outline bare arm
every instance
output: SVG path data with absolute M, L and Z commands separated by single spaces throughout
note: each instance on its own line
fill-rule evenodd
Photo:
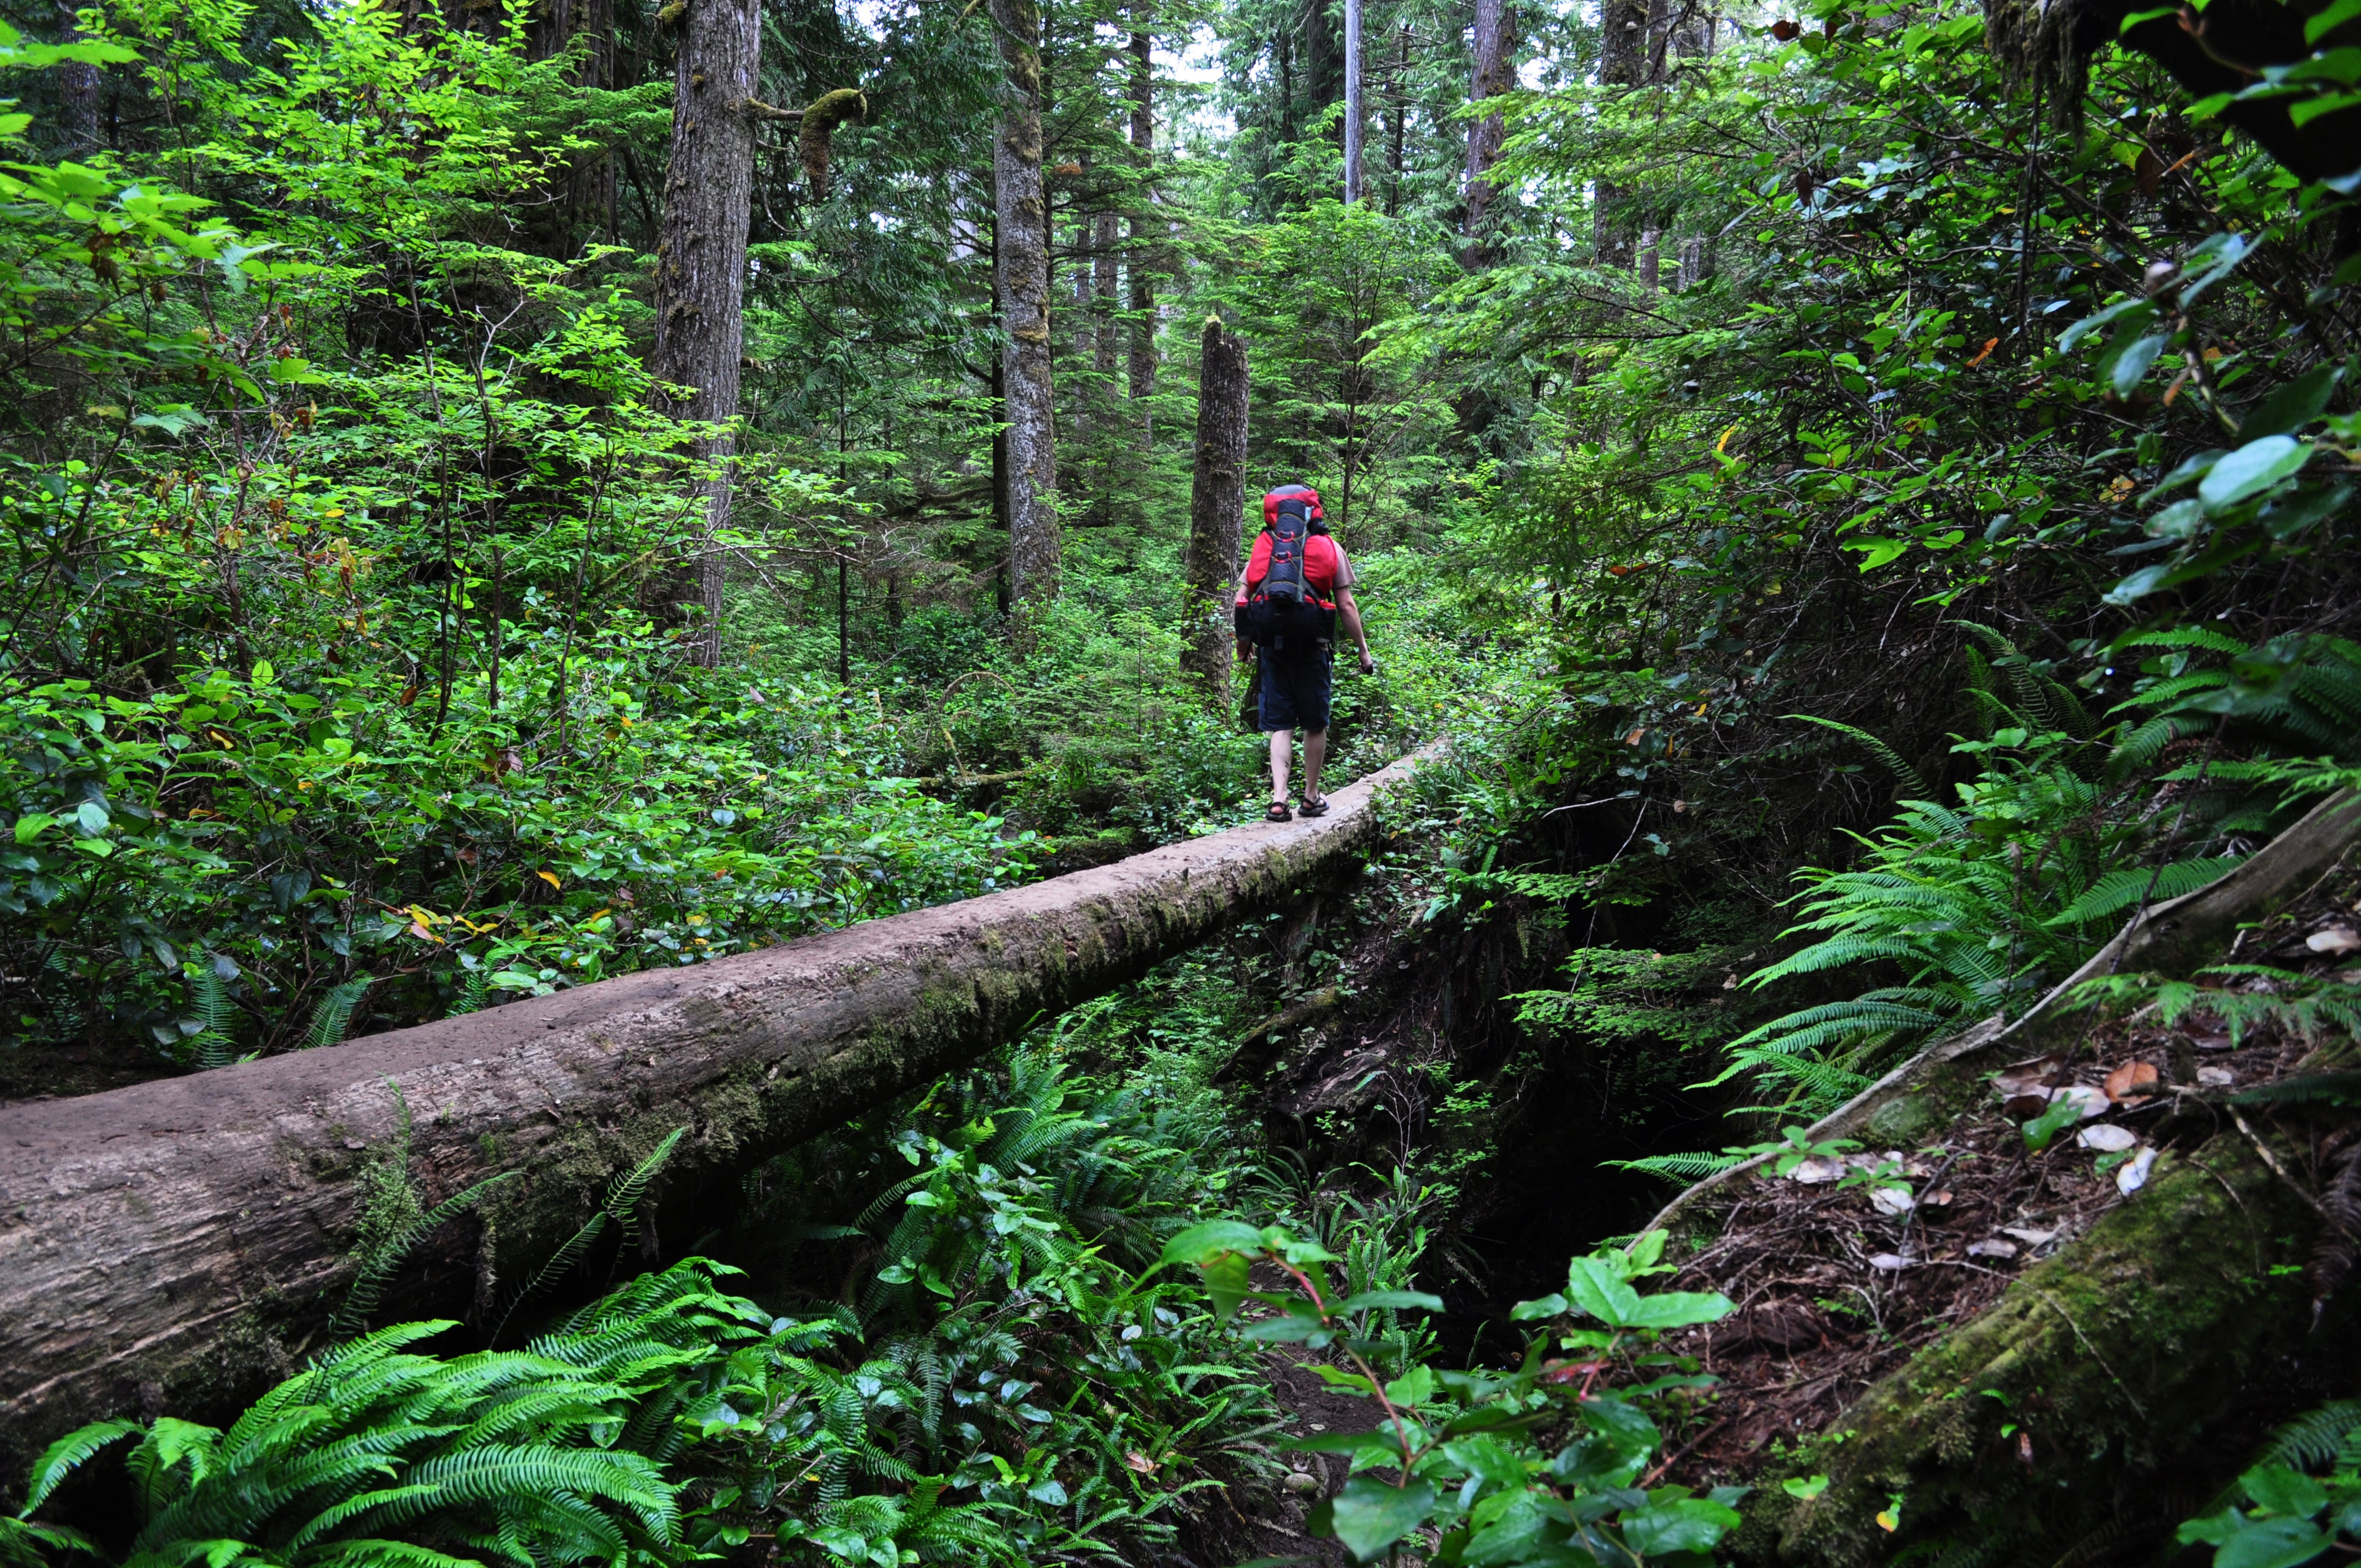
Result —
M 1336 601 L 1339 617 L 1343 629 L 1356 646 L 1363 673 L 1368 673 L 1374 666 L 1357 606 L 1350 587 L 1337 589 Z

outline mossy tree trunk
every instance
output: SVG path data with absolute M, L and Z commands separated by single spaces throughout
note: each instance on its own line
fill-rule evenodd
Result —
M 679 398 L 659 391 L 659 403 L 676 417 L 698 425 L 726 427 L 738 416 L 755 132 L 752 112 L 760 44 L 760 6 L 752 0 L 689 0 L 679 27 L 672 135 L 657 258 L 655 340 L 649 369 L 660 383 L 686 389 Z M 711 667 L 719 662 L 723 562 L 718 540 L 730 520 L 731 439 L 726 429 L 700 433 L 688 443 L 689 454 L 708 468 L 693 482 L 703 501 L 702 526 L 691 557 L 667 576 L 662 592 L 696 615 L 697 662 Z
M 1010 595 L 1017 608 L 1055 598 L 1063 538 L 1057 503 L 1058 481 L 1051 378 L 1049 224 L 1042 166 L 1040 13 L 1034 0 L 992 0 L 991 10 L 1005 74 L 1003 106 L 994 141 L 995 289 L 1005 340 L 1001 357 L 1008 502 Z

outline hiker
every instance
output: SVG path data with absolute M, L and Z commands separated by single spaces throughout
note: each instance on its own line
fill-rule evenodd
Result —
M 1292 484 L 1265 494 L 1264 523 L 1240 580 L 1234 610 L 1239 657 L 1251 646 L 1257 654 L 1257 728 L 1268 735 L 1273 795 L 1265 819 L 1275 822 L 1290 821 L 1289 787 L 1293 731 L 1304 730 L 1302 817 L 1324 816 L 1329 805 L 1319 787 L 1329 724 L 1334 631 L 1339 620 L 1356 648 L 1363 674 L 1376 670 L 1352 590 L 1354 573 L 1346 554 L 1328 532 L 1316 490 Z

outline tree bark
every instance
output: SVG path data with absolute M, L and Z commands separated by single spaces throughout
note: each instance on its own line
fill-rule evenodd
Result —
M 1599 78 L 1603 85 L 1631 87 L 1642 84 L 1647 78 L 1649 0 L 1604 0 Z M 1623 208 L 1628 192 L 1618 182 L 1600 177 L 1593 184 L 1594 251 L 1598 266 L 1629 270 L 1634 264 L 1635 226 Z
M 1389 91 L 1392 112 L 1389 136 L 1389 177 L 1385 211 L 1389 217 L 1399 215 L 1405 166 L 1405 150 L 1411 23 L 1403 22 L 1399 28 L 1397 59 Z
M 1516 84 L 1511 55 L 1514 27 L 1504 0 L 1476 0 L 1471 102 L 1481 102 L 1505 93 Z M 1489 177 L 1505 138 L 1503 116 L 1495 114 L 1470 124 L 1465 190 L 1466 234 L 1480 247 L 1488 210 L 1497 192 Z
M 947 1072 L 1052 1014 L 1136 976 L 1234 921 L 1351 869 L 1376 827 L 1373 796 L 1417 765 L 1412 757 L 1335 795 L 1335 813 L 1315 823 L 1232 830 L 1031 886 L 898 916 L 694 967 L 644 972 L 412 1029 L 72 1100 L 0 1106 L 0 1467 L 14 1475 L 48 1439 L 87 1420 L 157 1408 L 217 1420 L 296 1365 L 344 1296 L 366 1195 L 405 1168 L 416 1199 L 429 1205 L 503 1174 L 473 1217 L 447 1224 L 407 1261 L 379 1315 L 464 1315 L 495 1298 L 492 1280 L 524 1281 L 596 1211 L 608 1184 L 678 1128 L 689 1129 L 666 1165 L 663 1234 L 696 1235 L 700 1207 L 729 1201 L 742 1167 Z M 412 1122 L 406 1161 L 390 1164 L 405 1106 Z
M 58 117 L 61 135 L 60 153 L 69 159 L 87 157 L 99 147 L 99 70 L 93 64 L 69 60 L 57 66 Z M 67 0 L 58 0 L 59 38 L 68 44 L 87 41 L 79 26 L 75 7 Z
M 1161 264 L 1161 224 L 1152 215 L 1155 199 L 1152 188 L 1143 184 L 1136 199 L 1139 204 L 1129 221 L 1128 310 L 1130 314 L 1127 378 L 1129 398 L 1137 401 L 1153 396 L 1156 379 L 1156 272 Z M 1154 143 L 1152 36 L 1144 28 L 1129 34 L 1131 107 L 1129 138 L 1136 166 L 1144 170 L 1153 167 Z M 1152 441 L 1152 432 L 1143 420 L 1143 439 Z
M 1010 593 L 1019 609 L 1055 598 L 1061 550 L 1051 380 L 1049 225 L 1042 168 L 1040 17 L 1034 0 L 991 0 L 1006 80 L 994 147 L 996 227 L 995 287 L 1005 338 L 1002 357 L 1008 472 Z
M 755 141 L 753 118 L 745 106 L 755 93 L 759 48 L 759 5 L 752 0 L 693 0 L 683 20 L 675 76 L 674 122 L 657 260 L 655 343 L 650 369 L 659 382 L 689 389 L 682 399 L 659 390 L 658 404 L 684 422 L 726 427 L 739 413 L 744 295 Z M 732 439 L 726 430 L 693 437 L 688 450 L 700 464 L 719 466 L 694 482 L 704 504 L 698 548 L 665 590 L 694 609 L 696 661 L 711 668 L 719 659 L 722 560 L 716 539 L 730 519 Z
M 1345 203 L 1351 206 L 1361 200 L 1363 179 L 1362 159 L 1365 130 L 1363 23 L 1362 0 L 1344 0 L 1345 103 Z
M 1217 703 L 1225 700 L 1233 662 L 1232 603 L 1241 543 L 1248 422 L 1248 367 L 1244 345 L 1214 317 L 1207 317 L 1202 333 L 1190 540 L 1184 564 L 1184 668 L 1202 677 Z

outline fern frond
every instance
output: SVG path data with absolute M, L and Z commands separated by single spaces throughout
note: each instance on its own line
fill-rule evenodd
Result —
M 1842 734 L 1854 740 L 1894 776 L 1901 794 L 1906 798 L 1922 798 L 1932 793 L 1920 774 L 1886 742 L 1871 733 L 1851 725 L 1809 714 L 1790 714 L 1784 717 L 1803 721 Z
M 1602 1162 L 1606 1168 L 1631 1170 L 1664 1177 L 1686 1185 L 1700 1180 L 1741 1162 L 1743 1156 L 1695 1152 L 1652 1156 L 1635 1159 Z
M 374 981 L 374 976 L 362 975 L 350 979 L 333 988 L 314 1008 L 307 1031 L 307 1043 L 313 1049 L 343 1044 L 358 1003 Z
M 2162 902 L 2202 888 L 2227 874 L 2240 863 L 2239 856 L 2183 861 L 2161 868 L 2124 867 L 2103 875 L 2063 910 L 2044 923 L 2052 927 L 2080 925 L 2115 915 L 2143 901 Z

